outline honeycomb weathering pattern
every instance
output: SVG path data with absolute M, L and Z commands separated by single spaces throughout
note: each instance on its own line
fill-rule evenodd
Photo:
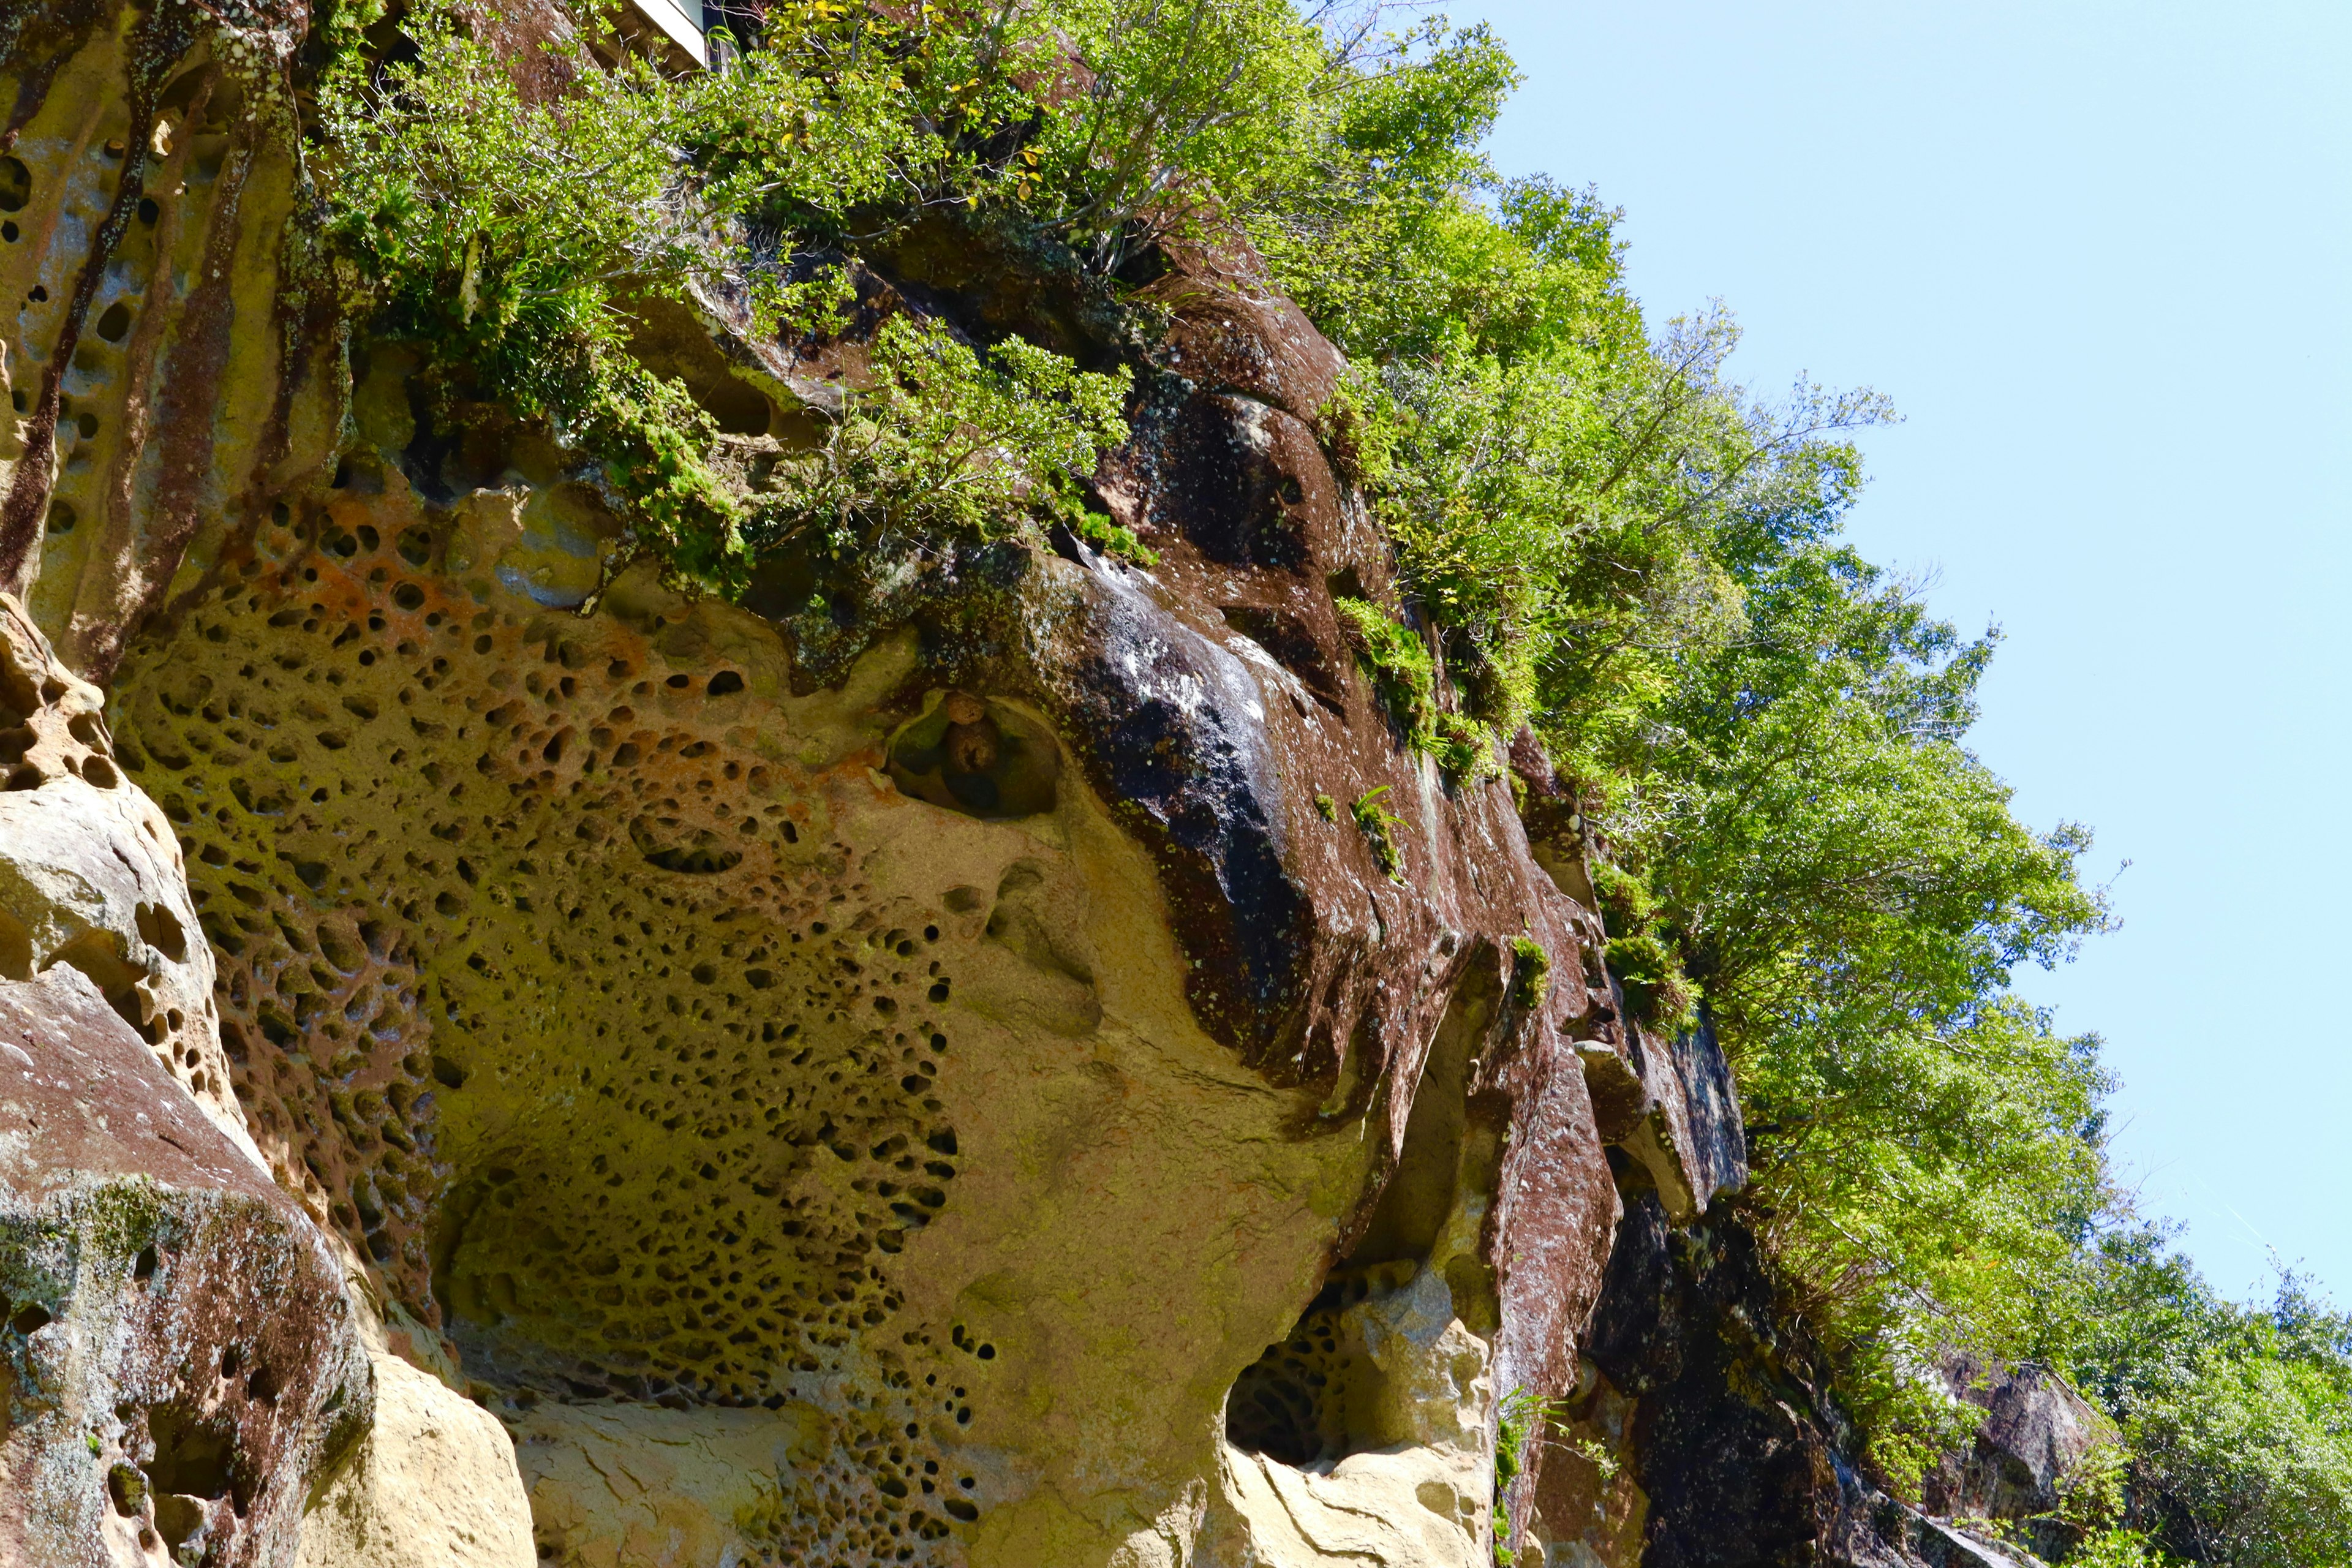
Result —
M 904 1322 L 889 1259 L 951 1201 L 959 1143 L 940 1075 L 961 1026 L 951 1005 L 960 946 L 1022 940 L 1020 895 L 1039 875 L 1017 867 L 1002 908 L 990 889 L 954 889 L 938 908 L 880 895 L 859 876 L 858 852 L 828 834 L 828 789 L 874 790 L 870 755 L 816 769 L 793 758 L 772 700 L 778 670 L 717 657 L 694 626 L 623 608 L 586 620 L 448 572 L 450 541 L 376 522 L 370 500 L 351 494 L 265 530 L 245 571 L 161 643 L 133 649 L 117 692 L 126 763 L 177 826 L 203 928 L 220 955 L 219 1001 L 237 1097 L 278 1178 L 379 1268 L 410 1312 L 462 1345 L 467 1366 L 523 1407 L 541 1398 L 778 1407 L 852 1381 L 870 1393 L 837 1412 L 833 1454 L 773 1515 L 772 1542 L 786 1563 L 927 1561 L 979 1507 L 943 1444 L 971 1421 L 975 1384 L 997 1349 L 958 1328 Z
M 194 916 L 183 889 L 179 852 L 162 813 L 119 772 L 103 715 L 103 693 L 69 674 L 15 602 L 0 597 L 0 981 L 26 981 L 59 965 L 80 971 L 231 1141 L 246 1142 L 213 1026 L 215 968 L 212 953 L 194 934 Z
M 1296 1467 L 1329 1462 L 1373 1443 L 1349 1426 L 1350 1384 L 1368 1380 L 1360 1346 L 1349 1342 L 1353 1331 L 1345 1311 L 1376 1293 L 1394 1290 L 1412 1280 L 1416 1266 L 1411 1262 L 1393 1262 L 1334 1273 L 1287 1337 L 1242 1373 L 1229 1395 L 1226 1416 L 1228 1438 L 1235 1447 Z
M 1450 784 L 1397 743 L 1339 635 L 1331 584 L 1388 601 L 1384 542 L 1329 470 L 1310 426 L 1339 357 L 1251 267 L 1173 255 L 1160 363 L 1139 364 L 1137 434 L 1101 490 L 1161 555 L 1149 574 L 1066 551 L 1021 555 L 1019 593 L 866 616 L 856 658 L 787 673 L 784 640 L 810 637 L 623 579 L 596 616 L 579 617 L 610 528 L 572 460 L 487 408 L 429 411 L 381 343 L 356 353 L 302 267 L 290 151 L 299 7 L 63 0 L 0 13 L 0 64 L 20 90 L 0 180 L 0 286 L 14 301 L 0 444 L 0 566 L 71 668 L 114 688 L 121 788 L 52 777 L 26 799 L 133 801 L 185 854 L 158 839 L 191 974 L 217 963 L 218 990 L 152 1049 L 260 1152 L 391 1310 L 388 1350 L 461 1379 L 514 1433 L 542 1557 L 576 1565 L 677 1560 L 671 1530 L 705 1532 L 701 1559 L 821 1564 L 1268 1561 L 1234 1462 L 1280 1487 L 1305 1476 L 1223 1442 L 1234 1379 L 1291 1328 L 1360 1230 L 1421 1102 L 1424 1047 L 1451 994 L 1520 931 L 1566 951 L 1598 931 L 1534 867 L 1501 784 Z M 1544 1012 L 1495 1022 L 1468 1094 L 1497 1133 L 1447 1258 L 1349 1310 L 1423 1309 L 1494 1375 L 1441 1376 L 1382 1338 L 1370 1393 L 1423 1414 L 1347 1424 L 1329 1447 L 1412 1437 L 1418 1457 L 1370 1500 L 1484 1558 L 1492 1392 L 1562 1386 L 1615 1209 L 1572 1039 L 1607 1032 L 1606 997 L 1556 984 Z M 984 233 L 942 221 L 887 266 L 989 335 L 1055 315 L 1057 285 Z M 1311 808 L 1385 787 L 1405 817 L 1407 882 L 1381 877 L 1353 824 Z M 153 917 L 111 925 L 133 958 L 172 944 Z M 158 1010 L 117 985 L 114 1006 L 152 1038 Z M 556 24 L 537 0 L 509 0 L 515 27 Z M 1143 353 L 1115 332 L 1087 353 Z

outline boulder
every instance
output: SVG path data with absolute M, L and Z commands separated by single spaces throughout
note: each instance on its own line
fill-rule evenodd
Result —
M 215 1127 L 81 972 L 63 965 L 31 982 L 0 982 L 0 1557 L 59 1568 L 173 1560 L 229 1565 L 289 1563 L 310 1484 L 365 1428 L 371 1406 L 368 1368 L 333 1258 L 320 1236 L 251 1158 Z
M 1577 1047 L 1603 1142 L 1624 1152 L 1637 1164 L 1675 1225 L 1688 1224 L 1721 1197 L 1737 1192 L 1748 1180 L 1745 1133 L 1728 1063 L 1719 1047 L 1711 1018 L 1703 1012 L 1696 1026 L 1664 1037 L 1624 1016 L 1623 994 L 1612 980 L 1609 1011 L 1622 1022 L 1604 1023 Z
M 2112 1421 L 2051 1369 L 2034 1365 L 2009 1366 L 1956 1351 L 1944 1357 L 1941 1371 L 1953 1397 L 1983 1412 L 1969 1444 L 1944 1458 L 1925 1482 L 1923 1503 L 1928 1513 L 1956 1518 L 2018 1521 L 2042 1552 L 2054 1555 L 2072 1543 L 2073 1532 L 2054 1518 L 2089 1469 L 2121 1441 Z
M 321 1489 L 304 1522 L 295 1568 L 529 1568 L 535 1562 L 530 1506 L 522 1489 L 510 1436 L 488 1412 L 396 1356 L 373 1355 L 374 1419 Z

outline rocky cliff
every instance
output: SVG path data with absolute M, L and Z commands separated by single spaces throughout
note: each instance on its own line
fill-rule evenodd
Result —
M 1547 769 L 1452 782 L 1399 737 L 1334 614 L 1334 590 L 1394 605 L 1386 545 L 1318 435 L 1339 359 L 1241 250 L 1160 254 L 1150 342 L 1116 333 L 984 229 L 919 232 L 862 283 L 873 307 L 1040 338 L 1137 371 L 1132 437 L 1095 478 L 1097 501 L 1158 554 L 1144 570 L 1076 540 L 950 549 L 848 591 L 771 574 L 739 605 L 678 597 L 642 566 L 606 581 L 620 522 L 592 467 L 492 405 L 425 395 L 413 356 L 337 319 L 302 218 L 299 5 L 16 2 L 0 18 L 0 282 L 10 419 L 0 430 L 0 1558 L 42 1563 L 1459 1564 L 1790 1562 L 1909 1552 L 1814 1408 L 1724 1369 L 1721 1324 L 1770 1310 L 1717 1199 L 1744 1176 L 1738 1105 L 1711 1035 L 1652 1036 L 1612 989 L 1572 809 L 1544 811 Z M 757 340 L 724 300 L 646 315 L 639 345 L 709 407 L 755 488 L 838 366 Z

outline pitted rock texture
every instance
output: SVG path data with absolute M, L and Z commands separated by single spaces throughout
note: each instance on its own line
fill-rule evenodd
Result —
M 98 690 L 67 672 L 13 598 L 0 593 L 0 740 L 9 768 L 0 806 L 0 1558 L 30 1563 L 283 1563 L 292 1549 L 310 1481 L 366 1423 L 371 1384 L 337 1258 L 261 1166 L 235 1107 L 214 1021 L 213 973 L 166 819 L 117 769 Z
M 275 1169 L 376 1264 L 418 1319 L 441 1324 L 515 1421 L 548 1546 L 593 1562 L 606 1519 L 580 1508 L 562 1451 L 610 1434 L 556 1410 L 757 1409 L 808 1456 L 734 1500 L 780 1562 L 948 1560 L 996 1502 L 1034 1514 L 1041 1446 L 1018 1407 L 1054 1387 L 1076 1452 L 1106 1421 L 1180 1429 L 1192 1402 L 1194 1479 L 1210 1466 L 1223 1388 L 1296 1311 L 1374 1157 L 1346 1118 L 1316 1115 L 1329 1089 L 1256 1089 L 1192 1022 L 1150 869 L 1077 780 L 1041 763 L 1057 742 L 1021 700 L 916 687 L 918 650 L 890 643 L 841 691 L 790 698 L 781 645 L 751 617 L 627 587 L 585 621 L 505 591 L 545 546 L 528 496 L 479 495 L 433 533 L 388 469 L 379 492 L 331 496 L 305 527 L 263 531 L 239 595 L 196 607 L 153 657 L 135 652 L 117 689 L 137 770 L 184 837 L 203 924 L 225 956 L 223 993 L 240 1096 Z M 1436 1174 L 1391 1185 L 1418 1209 L 1370 1230 L 1494 1333 L 1494 1282 L 1479 1256 L 1501 1140 L 1462 1137 L 1467 1075 L 1495 1026 L 1493 978 L 1445 1039 L 1441 1091 L 1419 1102 Z M 955 710 L 989 728 L 1041 811 L 1011 821 L 921 798 Z M 1223 1279 L 1214 1319 L 1129 1345 L 1112 1300 L 1165 1277 Z M 1293 1198 L 1170 1210 L 1188 1166 L 1202 1188 L 1255 1167 Z M 1281 1273 L 1261 1284 L 1227 1261 L 1235 1217 L 1289 1237 Z M 1485 1510 L 1476 1422 L 1454 1436 L 1465 1500 L 1447 1530 Z M 1257 1296 L 1255 1342 L 1216 1322 Z M 1104 1362 L 1101 1387 L 1068 1369 Z
M 1098 500 L 1160 552 L 1151 572 L 1098 558 L 1078 542 L 940 552 L 843 628 L 787 571 L 741 609 L 677 600 L 633 570 L 583 615 L 618 529 L 583 464 L 493 409 L 417 398 L 414 353 L 343 336 L 304 293 L 284 93 L 300 16 L 91 4 L 0 40 L 18 105 L 2 281 L 26 290 L 7 363 L 17 410 L 0 563 L 79 671 L 111 681 L 115 741 L 31 794 L 89 788 L 93 756 L 156 804 L 186 865 L 173 918 L 218 973 L 195 1050 L 149 1047 L 254 1147 L 394 1319 L 385 1346 L 457 1373 L 510 1432 L 542 1562 L 890 1564 L 1482 1563 L 1525 1527 L 1558 1457 L 1539 1448 L 1508 1498 L 1492 1489 L 1496 1402 L 1570 1393 L 1620 1203 L 1604 1143 L 1633 1148 L 1698 1207 L 1738 1176 L 1699 1082 L 1627 1026 L 1598 961 L 1599 919 L 1534 858 L 1500 777 L 1449 782 L 1403 744 L 1339 630 L 1335 592 L 1398 606 L 1383 541 L 1317 435 L 1339 359 L 1244 251 L 1171 251 L 1155 285 L 1166 332 L 1134 341 L 985 227 L 942 223 L 877 265 L 876 300 L 1139 365 L 1133 441 L 1097 476 Z M 673 351 L 754 482 L 816 384 L 774 346 L 670 337 L 729 324 L 708 300 L 701 320 L 647 321 L 647 353 Z M 1394 878 L 1356 825 L 1315 805 L 1379 792 L 1399 816 Z M 1553 983 L 1536 1004 L 1514 993 L 1507 956 L 1521 936 L 1551 952 Z M 1265 1394 L 1293 1410 L 1286 1443 L 1234 1416 Z M 1602 1127 L 1589 1086 L 1638 1086 L 1626 1125 Z
M 62 966 L 80 971 L 231 1141 L 251 1150 L 233 1099 L 215 1024 L 214 955 L 200 936 L 170 822 L 119 770 L 102 716 L 103 694 L 66 669 L 14 599 L 0 594 L 0 766 L 6 770 L 0 795 L 0 980 L 26 981 Z

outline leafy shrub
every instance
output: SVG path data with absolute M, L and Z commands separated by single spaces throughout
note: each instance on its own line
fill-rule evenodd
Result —
M 886 519 L 910 551 L 927 535 L 989 537 L 1008 532 L 1039 511 L 1076 527 L 1086 522 L 1074 474 L 1091 470 L 1100 451 L 1126 438 L 1121 410 L 1131 380 L 1127 366 L 1107 374 L 1079 372 L 1068 359 L 1013 338 L 985 360 L 942 328 L 901 315 L 886 321 L 870 346 L 871 385 L 847 394 L 814 451 L 789 456 L 774 471 L 777 489 L 748 532 L 759 547 L 794 542 L 829 555 L 873 544 L 872 529 Z M 1122 554 L 1146 555 L 1132 535 L 1121 530 L 1096 536 Z
M 2168 1568 L 2171 1561 L 2144 1532 L 2127 1529 L 2111 1529 L 2094 1531 L 2078 1542 L 2065 1558 L 2066 1568 Z
M 1442 706 L 1436 691 L 1436 664 L 1419 635 L 1369 601 L 1339 595 L 1333 601 L 1342 626 L 1385 707 L 1407 742 L 1415 749 L 1434 754 L 1447 778 L 1459 783 L 1499 771 L 1493 755 L 1493 733 L 1486 726 Z
M 1645 931 L 1611 939 L 1606 951 L 1607 964 L 1622 986 L 1630 1012 L 1642 1023 L 1670 1036 L 1696 1024 L 1698 997 L 1666 943 L 1652 933 Z
M 980 65 L 1004 42 L 814 4 L 772 9 L 766 42 L 727 70 L 668 79 L 624 49 L 600 58 L 583 39 L 556 53 L 570 87 L 548 102 L 529 101 L 495 53 L 466 35 L 458 9 L 446 4 L 413 6 L 400 23 L 409 48 L 378 67 L 353 51 L 330 69 L 320 96 L 319 178 L 356 306 L 380 331 L 425 348 L 446 384 L 481 386 L 598 461 L 632 528 L 622 556 L 650 555 L 680 586 L 740 592 L 758 552 L 812 536 L 828 548 L 889 525 L 907 542 L 932 534 L 988 536 L 1051 519 L 1130 559 L 1148 555 L 1129 535 L 1079 508 L 1074 480 L 1123 437 L 1127 372 L 1099 375 L 1019 338 L 979 348 L 901 315 L 887 321 L 872 342 L 867 377 L 836 410 L 814 410 L 824 433 L 815 453 L 782 468 L 779 490 L 754 501 L 713 462 L 713 428 L 681 385 L 652 374 L 628 351 L 635 305 L 750 281 L 761 319 L 802 335 L 844 329 L 850 261 L 841 248 L 860 213 L 896 207 L 910 215 L 948 188 L 993 189 L 1012 177 L 940 127 L 1035 108 L 998 69 L 988 92 L 961 100 L 941 81 Z
M 1647 931 L 1655 918 L 1657 904 L 1644 882 L 1634 873 L 1612 859 L 1594 858 L 1588 868 L 1608 931 L 1628 936 Z
M 1385 706 L 1409 742 L 1424 751 L 1433 744 L 1437 709 L 1433 661 L 1419 637 L 1374 603 L 1339 595 L 1333 601 L 1342 626 Z

